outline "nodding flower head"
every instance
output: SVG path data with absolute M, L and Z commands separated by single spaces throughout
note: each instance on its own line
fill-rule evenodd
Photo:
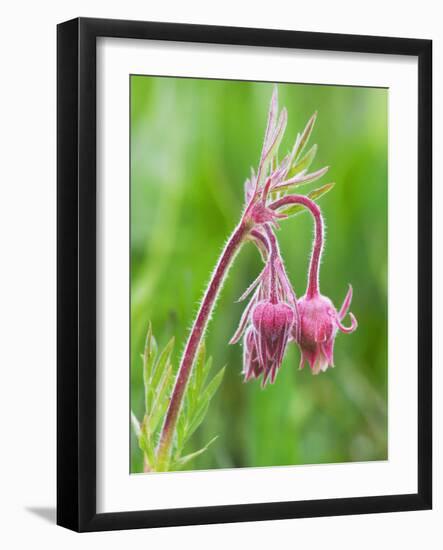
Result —
M 263 387 L 269 379 L 273 383 L 278 370 L 281 365 L 290 333 L 294 323 L 294 311 L 288 304 L 281 302 L 273 303 L 270 301 L 264 301 L 257 303 L 251 313 L 252 323 L 252 331 L 248 333 L 253 335 L 248 337 L 254 340 L 255 351 L 259 367 L 258 373 L 263 372 Z
M 336 310 L 330 299 L 318 293 L 312 296 L 306 295 L 298 301 L 298 310 L 300 318 L 300 330 L 298 343 L 301 351 L 300 369 L 304 367 L 306 361 L 309 365 L 313 374 L 326 371 L 328 367 L 334 367 L 333 351 L 335 338 L 338 330 L 344 333 L 352 333 L 357 327 L 357 320 L 350 312 L 351 324 L 348 328 L 341 323 L 348 311 L 352 298 L 352 287 L 350 286 L 340 311 Z
M 319 271 L 324 242 L 323 219 L 320 207 L 307 195 L 285 194 L 299 185 L 316 180 L 326 174 L 328 167 L 307 173 L 316 152 L 316 145 L 305 153 L 304 148 L 312 132 L 316 117 L 316 113 L 310 118 L 304 130 L 297 137 L 293 148 L 284 156 L 278 156 L 278 152 L 287 123 L 287 111 L 283 108 L 279 113 L 277 92 L 275 88 L 271 101 L 263 145 L 257 171 L 252 168 L 250 176 L 245 183 L 245 206 L 243 221 L 249 231 L 248 236 L 258 247 L 265 264 L 264 269 L 239 300 L 252 295 L 231 342 L 236 344 L 244 334 L 243 373 L 246 381 L 263 375 L 263 387 L 269 379 L 272 383 L 281 364 L 289 338 L 297 343 L 301 350 L 301 368 L 307 361 L 315 375 L 333 365 L 333 347 L 337 331 L 352 332 L 358 325 L 351 313 L 352 324 L 349 328 L 342 325 L 342 321 L 348 310 L 352 296 L 351 287 L 339 313 L 330 300 L 320 294 Z M 279 222 L 297 211 L 299 207 L 308 208 L 315 222 L 315 234 L 311 256 L 306 294 L 302 299 L 298 300 L 286 273 L 275 232 L 279 227 Z M 317 190 L 313 196 L 318 197 L 333 187 L 332 182 Z
M 230 343 L 237 343 L 244 333 L 243 373 L 245 381 L 263 376 L 262 387 L 269 381 L 273 384 L 278 370 L 282 363 L 287 344 L 292 333 L 298 334 L 298 318 L 296 297 L 288 278 L 282 261 L 275 236 L 268 225 L 261 231 L 254 231 L 252 236 L 260 242 L 267 257 L 264 269 L 239 300 L 244 299 L 252 293 L 251 298 L 243 313 L 239 326 Z

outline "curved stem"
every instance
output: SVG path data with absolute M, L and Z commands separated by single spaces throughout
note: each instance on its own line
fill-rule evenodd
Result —
M 170 456 L 174 432 L 187 383 L 189 379 L 198 349 L 218 295 L 230 266 L 245 237 L 250 230 L 250 226 L 242 220 L 230 237 L 220 257 L 207 288 L 192 328 L 183 354 L 163 426 L 157 451 L 157 468 L 161 471 L 167 469 Z
M 270 290 L 270 299 L 271 303 L 275 304 L 277 303 L 276 272 L 276 263 L 279 256 L 279 252 L 277 243 L 275 235 L 266 223 L 264 226 L 267 238 L 269 242 L 270 254 L 269 258 L 270 260 L 271 275 Z
M 299 204 L 305 206 L 311 213 L 315 221 L 315 235 L 313 247 L 311 255 L 307 288 L 305 297 L 312 298 L 319 294 L 319 268 L 323 246 L 323 238 L 324 226 L 321 211 L 317 204 L 306 196 L 300 195 L 289 195 L 280 199 L 269 205 L 269 209 L 276 210 L 282 207 L 292 204 Z
M 264 263 L 266 264 L 269 253 L 269 244 L 265 236 L 261 232 L 254 228 L 249 235 L 253 238 L 252 240 L 256 246 L 259 252 Z
M 269 244 L 267 240 L 263 234 L 259 231 L 257 229 L 253 229 L 251 232 L 251 236 L 261 243 L 262 243 L 266 251 L 268 251 L 269 247 Z

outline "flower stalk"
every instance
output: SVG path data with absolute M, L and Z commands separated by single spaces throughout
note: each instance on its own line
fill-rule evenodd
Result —
M 299 195 L 288 195 L 270 205 L 270 209 L 278 211 L 282 207 L 299 203 L 309 209 L 315 221 L 315 234 L 308 275 L 308 281 L 305 296 L 298 301 L 298 307 L 300 314 L 300 330 L 293 338 L 298 342 L 301 351 L 300 370 L 307 361 L 314 375 L 334 366 L 333 354 L 335 338 L 338 330 L 346 334 L 354 332 L 358 326 L 356 318 L 350 312 L 351 324 L 348 328 L 341 323 L 348 311 L 352 298 L 352 287 L 350 286 L 342 306 L 338 313 L 330 299 L 320 294 L 319 279 L 319 273 L 324 237 L 324 224 L 320 208 L 310 198 Z
M 227 273 L 236 255 L 250 230 L 250 228 L 243 218 L 230 237 L 222 253 L 209 283 L 190 333 L 182 358 L 161 433 L 157 454 L 159 468 L 167 470 L 174 432 L 184 394 L 198 350 L 217 298 Z
M 288 195 L 276 201 L 270 205 L 270 209 L 275 210 L 288 205 L 299 204 L 307 208 L 313 216 L 315 223 L 315 235 L 310 262 L 308 280 L 308 286 L 305 294 L 311 298 L 319 294 L 319 268 L 323 249 L 324 229 L 323 217 L 320 209 L 316 203 L 306 196 L 300 195 Z

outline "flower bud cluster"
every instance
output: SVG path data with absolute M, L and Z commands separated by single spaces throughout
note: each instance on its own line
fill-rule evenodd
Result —
M 265 264 L 264 269 L 239 300 L 249 299 L 238 328 L 230 342 L 235 343 L 243 338 L 243 375 L 245 381 L 262 377 L 262 387 L 268 382 L 273 383 L 282 364 L 287 345 L 292 341 L 300 348 L 300 369 L 307 363 L 314 375 L 325 371 L 334 364 L 333 350 L 337 332 L 352 333 L 357 327 L 357 321 L 351 312 L 351 323 L 349 327 L 343 325 L 342 321 L 348 312 L 352 298 L 352 287 L 350 286 L 342 306 L 338 312 L 330 299 L 320 294 L 319 268 L 324 244 L 323 217 L 319 208 L 308 196 L 283 193 L 295 186 L 315 180 L 327 172 L 327 167 L 308 175 L 307 170 L 316 150 L 316 145 L 302 158 L 301 154 L 312 130 L 316 115 L 311 118 L 302 134 L 298 135 L 293 149 L 279 164 L 276 160 L 276 154 L 286 126 L 287 114 L 284 108 L 278 117 L 277 93 L 275 89 L 271 102 L 264 142 L 257 173 L 253 170 L 245 185 L 246 207 L 242 218 L 250 229 L 250 237 L 261 251 Z M 304 296 L 298 299 L 287 275 L 275 233 L 279 226 L 279 221 L 287 217 L 289 212 L 294 212 L 294 206 L 309 209 L 315 223 L 315 233 L 309 268 L 307 288 Z

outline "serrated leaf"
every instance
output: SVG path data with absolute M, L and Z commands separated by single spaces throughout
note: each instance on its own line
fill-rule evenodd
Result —
M 174 347 L 175 339 L 176 338 L 172 337 L 167 344 L 159 356 L 157 361 L 153 369 L 151 380 L 151 389 L 155 391 L 161 380 L 164 370 L 168 366 L 170 362 L 170 358 Z
M 308 197 L 313 200 L 317 200 L 321 197 L 327 193 L 334 187 L 335 183 L 328 183 L 319 188 L 318 188 L 307 194 Z M 306 210 L 305 206 L 298 204 L 293 204 L 286 208 L 278 211 L 279 213 L 284 214 L 289 217 L 296 215 Z
M 298 162 L 294 164 L 288 172 L 287 177 L 289 179 L 299 174 L 304 171 L 309 169 L 316 155 L 318 147 L 315 143 L 309 150 Z
M 224 375 L 225 370 L 225 366 L 219 370 L 219 371 L 212 379 L 206 387 L 203 393 L 203 395 L 202 399 L 204 399 L 210 401 L 214 395 L 220 385 Z
M 173 468 L 179 468 L 183 466 L 191 460 L 195 458 L 205 452 L 208 448 L 218 437 L 219 436 L 215 436 L 214 438 L 210 440 L 206 446 L 194 452 L 177 459 L 175 461 L 173 464 Z
M 145 344 L 143 356 L 143 379 L 144 383 L 145 405 L 145 409 L 147 413 L 150 407 L 149 396 L 149 392 L 151 381 L 153 367 L 157 353 L 157 344 L 154 337 L 152 333 L 152 325 L 153 324 L 149 323 Z
M 294 153 L 294 158 L 296 162 L 297 162 L 304 149 L 305 146 L 309 140 L 310 136 L 311 136 L 316 119 L 317 115 L 316 111 L 309 120 L 298 141 L 296 149 Z
M 213 361 L 212 356 L 211 355 L 206 361 L 207 362 L 204 364 L 202 377 L 201 384 L 202 389 L 211 370 Z
M 187 427 L 185 435 L 185 442 L 188 440 L 201 424 L 205 417 L 211 400 L 220 385 L 224 375 L 225 367 L 223 367 L 212 379 L 206 387 L 199 400 L 198 405 Z
M 198 353 L 195 369 L 194 386 L 197 391 L 203 386 L 203 379 L 204 369 L 206 361 L 206 350 L 205 343 L 206 342 L 202 341 Z
M 197 404 L 198 396 L 203 386 L 203 378 L 205 363 L 206 350 L 204 341 L 202 341 L 199 348 L 194 366 L 192 370 L 191 377 L 188 387 L 187 391 L 188 405 L 191 410 L 195 409 Z
M 173 378 L 172 367 L 170 363 L 164 371 L 163 375 L 157 388 L 157 392 L 154 398 L 152 409 L 147 421 L 147 428 L 151 434 L 154 434 L 159 422 L 165 415 L 169 402 L 168 395 L 173 383 Z
M 140 435 L 138 440 L 140 449 L 141 449 L 146 457 L 147 462 L 151 465 L 155 465 L 155 449 L 151 434 L 148 432 L 146 424 L 146 415 L 141 426 L 141 430 Z
M 176 453 L 178 457 L 180 455 L 185 443 L 186 430 L 187 422 L 187 413 L 184 409 L 186 408 L 183 406 L 178 419 L 176 427 Z
M 194 433 L 203 421 L 207 413 L 209 406 L 209 401 L 205 401 L 200 403 L 192 419 L 187 426 L 185 432 L 184 445 Z

